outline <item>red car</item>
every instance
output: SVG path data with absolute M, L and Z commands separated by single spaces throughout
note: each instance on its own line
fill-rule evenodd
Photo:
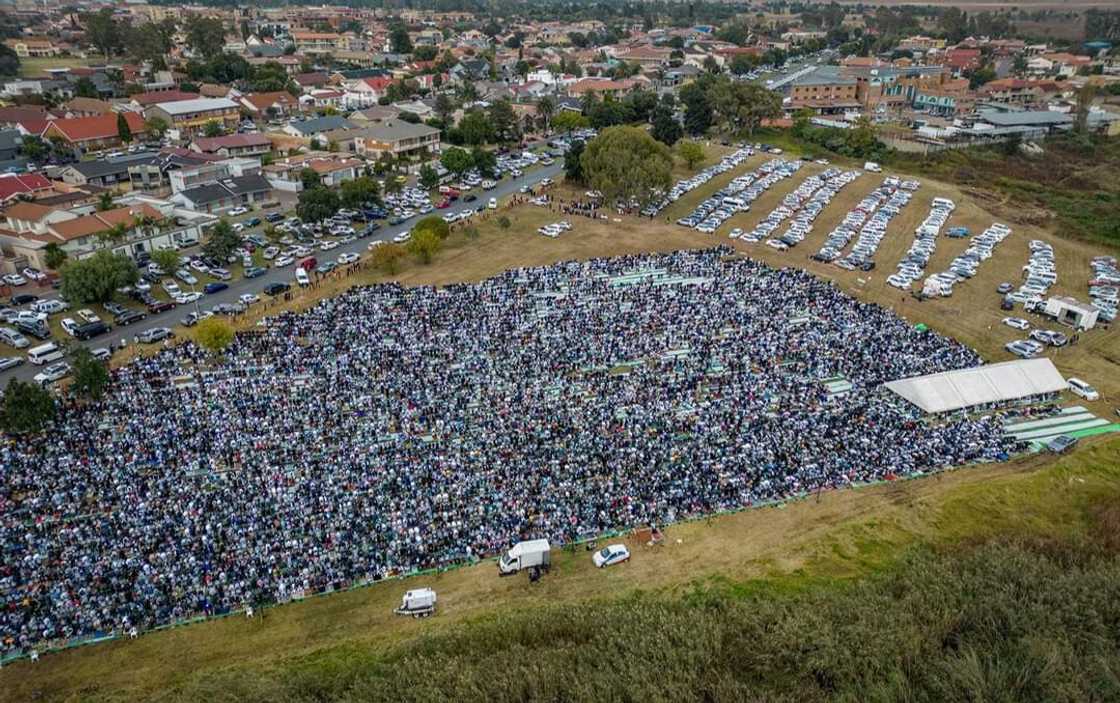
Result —
M 450 207 L 451 203 L 450 199 L 444 198 L 435 205 L 436 209 L 445 209 Z

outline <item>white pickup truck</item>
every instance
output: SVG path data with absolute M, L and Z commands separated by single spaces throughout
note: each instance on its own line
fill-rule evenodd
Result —
M 550 564 L 550 545 L 547 539 L 540 539 L 517 543 L 500 558 L 498 563 L 499 575 L 504 576 L 514 574 L 522 570 L 537 567 L 547 571 Z

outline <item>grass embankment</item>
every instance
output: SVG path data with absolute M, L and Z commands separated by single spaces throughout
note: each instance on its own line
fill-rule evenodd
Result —
M 947 151 L 927 156 L 897 155 L 894 166 L 956 184 L 986 201 L 990 209 L 1016 223 L 1037 225 L 1048 228 L 1062 236 L 1089 240 L 1114 247 L 1120 247 L 1120 181 L 1115 177 L 1120 171 L 1120 138 L 1083 138 L 1067 137 L 1039 142 L 1045 153 L 1035 156 L 1020 153 L 1010 157 L 997 148 L 982 148 Z

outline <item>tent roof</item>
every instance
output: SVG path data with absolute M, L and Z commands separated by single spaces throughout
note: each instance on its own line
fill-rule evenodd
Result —
M 886 382 L 886 387 L 927 413 L 941 413 L 988 403 L 1005 402 L 1035 395 L 1067 389 L 1067 382 L 1048 358 L 1038 358 L 1005 362 Z

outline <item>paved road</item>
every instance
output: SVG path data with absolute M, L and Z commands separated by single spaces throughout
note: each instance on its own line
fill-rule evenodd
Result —
M 156 327 L 175 327 L 187 314 L 195 309 L 195 304 L 189 304 L 160 314 L 150 315 L 142 321 L 128 326 L 114 326 L 112 332 L 86 341 L 80 341 L 67 337 L 66 341 L 92 348 L 119 346 L 122 339 L 132 343 L 133 338 L 144 330 Z M 237 279 L 230 282 L 229 289 L 205 296 L 197 302 L 200 309 L 208 309 L 220 303 L 236 303 L 241 294 L 254 293 L 267 298 L 261 291 L 270 283 L 285 282 L 294 285 L 294 265 L 269 270 L 265 275 L 252 279 Z M 551 165 L 538 167 L 518 178 L 499 181 L 497 187 L 489 191 L 477 191 L 478 200 L 468 204 L 458 200 L 448 209 L 433 211 L 440 215 L 484 206 L 490 197 L 501 198 L 518 192 L 523 185 L 536 183 L 544 178 L 555 178 L 563 169 L 563 159 L 558 159 Z M 421 216 L 417 216 L 405 223 L 395 226 L 384 226 L 370 237 L 360 239 L 327 252 L 316 251 L 313 255 L 322 263 L 335 260 L 343 253 L 349 252 L 365 254 L 369 243 L 376 240 L 387 241 L 401 232 L 409 230 Z M 9 378 L 30 380 L 44 368 L 26 363 L 0 374 L 0 387 L 6 384 Z M 0 348 L 0 356 L 11 355 L 12 349 L 5 345 Z M 29 338 L 32 347 L 45 343 Z M 27 351 L 18 350 L 22 356 Z

